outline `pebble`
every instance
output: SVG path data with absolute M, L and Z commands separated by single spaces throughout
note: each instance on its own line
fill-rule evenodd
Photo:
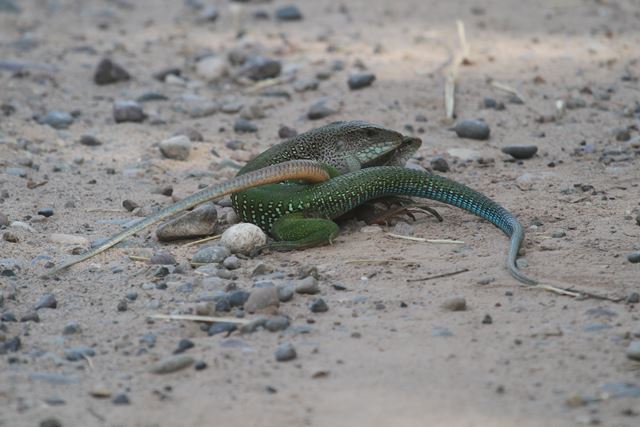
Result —
M 85 134 L 80 137 L 79 143 L 82 145 L 89 146 L 99 146 L 103 144 L 103 142 L 95 136 L 90 134 Z
M 275 309 L 279 306 L 279 301 L 277 289 L 274 287 L 269 287 L 267 288 L 257 288 L 252 291 L 244 305 L 245 310 L 249 313 L 253 313 L 260 311 Z
M 108 398 L 110 397 L 112 393 L 111 391 L 106 385 L 102 384 L 96 384 L 89 390 L 89 394 L 93 397 L 98 398 Z
M 275 14 L 276 18 L 281 21 L 298 21 L 303 19 L 303 15 L 299 9 L 296 5 L 286 5 L 276 9 Z
M 18 243 L 19 241 L 19 236 L 14 233 L 10 231 L 7 231 L 2 234 L 3 241 L 4 240 L 11 243 Z
M 482 324 L 492 324 L 493 322 L 492 317 L 488 314 L 486 314 L 483 319 L 482 322 Z
M 441 306 L 444 309 L 450 311 L 465 311 L 467 308 L 466 299 L 462 297 L 454 297 L 446 300 Z
M 69 245 L 77 245 L 85 247 L 89 247 L 90 243 L 89 239 L 83 236 L 65 234 L 55 233 L 49 236 L 49 240 L 54 243 Z
M 479 140 L 485 140 L 489 138 L 490 134 L 490 129 L 488 125 L 483 121 L 479 120 L 470 119 L 468 120 L 464 120 L 457 123 L 454 129 L 458 137 L 463 138 Z
M 175 372 L 186 368 L 192 365 L 195 361 L 191 356 L 184 354 L 180 354 L 165 358 L 157 362 L 150 370 L 151 373 L 158 374 L 167 374 Z
M 258 329 L 264 327 L 267 321 L 267 317 L 260 317 L 253 320 L 248 323 L 243 325 L 240 329 L 240 333 L 243 334 L 248 334 L 256 332 Z
M 241 264 L 239 258 L 234 255 L 232 255 L 228 257 L 223 261 L 223 266 L 229 270 L 234 270 L 240 268 Z
M 626 354 L 627 358 L 631 360 L 640 361 L 640 340 L 634 340 L 629 343 L 629 345 L 626 350 Z
M 250 295 L 250 293 L 246 291 L 242 290 L 238 290 L 228 293 L 228 300 L 231 307 L 240 307 L 244 306 Z
M 152 92 L 146 92 L 140 95 L 135 99 L 137 103 L 142 103 L 156 101 L 168 101 L 169 99 L 167 96 L 161 93 L 150 91 Z
M 192 262 L 198 264 L 202 264 L 219 263 L 223 262 L 226 258 L 230 256 L 231 252 L 226 246 L 222 245 L 210 245 L 202 248 L 197 251 L 192 258 Z
M 625 301 L 628 304 L 633 304 L 640 303 L 640 293 L 636 292 L 631 292 L 627 297 Z
M 278 286 L 277 288 L 279 301 L 282 302 L 286 302 L 290 301 L 293 297 L 294 293 L 294 288 L 291 286 Z
M 56 129 L 66 129 L 73 123 L 74 119 L 69 113 L 62 111 L 51 111 L 44 115 L 37 118 L 38 123 L 50 126 Z
M 631 134 L 628 128 L 623 128 L 621 129 L 617 129 L 615 132 L 615 137 L 617 141 L 624 142 L 629 141 L 631 138 Z
M 192 127 L 182 127 L 174 132 L 171 136 L 186 136 L 190 141 L 195 142 L 200 142 L 204 141 L 203 135 L 196 129 Z
M 310 91 L 317 90 L 319 86 L 319 80 L 312 78 L 304 79 L 298 80 L 294 83 L 293 88 L 295 91 L 300 93 Z
M 130 400 L 128 396 L 124 393 L 118 393 L 120 394 L 116 394 L 112 400 L 113 405 L 130 405 Z
M 237 253 L 248 254 L 260 247 L 265 245 L 267 241 L 267 236 L 258 226 L 248 223 L 242 223 L 231 226 L 222 233 L 221 240 L 221 244 L 228 247 L 232 253 Z
M 556 230 L 552 232 L 551 237 L 554 238 L 562 238 L 566 237 L 566 232 L 563 230 Z
M 249 120 L 242 118 L 237 118 L 234 124 L 234 131 L 238 133 L 254 133 L 258 131 L 257 125 L 253 122 Z
M 76 361 L 83 360 L 87 357 L 91 357 L 95 356 L 95 352 L 92 348 L 85 346 L 79 346 L 77 347 L 64 349 L 64 353 L 65 357 L 68 361 Z
M 640 252 L 633 252 L 635 253 L 628 254 L 627 257 L 628 261 L 632 263 L 640 263 Z
M 266 322 L 264 326 L 268 331 L 272 332 L 276 332 L 284 330 L 290 326 L 290 320 L 285 316 L 274 316 L 276 317 L 269 318 Z
M 144 112 L 140 104 L 135 101 L 131 100 L 120 100 L 113 103 L 113 116 L 116 123 L 132 122 L 137 123 L 144 121 L 147 116 Z
M 127 300 L 120 300 L 117 304 L 116 308 L 118 312 L 123 312 L 127 311 L 128 307 L 128 305 Z
M 54 213 L 53 209 L 51 208 L 43 208 L 39 210 L 38 209 L 37 214 L 46 217 L 51 217 Z
M 155 265 L 173 265 L 177 264 L 177 263 L 174 257 L 171 253 L 164 251 L 160 251 L 162 252 L 157 252 L 152 255 L 149 261 L 150 264 Z
M 298 132 L 294 129 L 290 127 L 286 126 L 281 126 L 279 129 L 278 134 L 279 138 L 286 139 L 292 138 L 298 135 Z M 637 218 L 640 218 L 640 214 L 639 217 Z
M 316 120 L 325 118 L 336 113 L 340 110 L 339 104 L 333 100 L 328 98 L 324 98 L 313 103 L 310 107 L 307 113 L 307 117 L 311 120 Z
M 191 142 L 188 137 L 183 135 L 179 135 L 164 140 L 159 143 L 159 148 L 164 157 L 171 159 L 183 161 L 187 160 L 189 156 L 191 148 Z
M 316 294 L 320 292 L 320 290 L 317 279 L 311 276 L 304 279 L 298 281 L 298 282 L 295 286 L 295 292 L 299 294 L 307 294 L 312 295 Z
M 316 313 L 326 312 L 330 309 L 329 308 L 326 302 L 321 298 L 316 298 L 309 304 L 309 308 L 311 312 Z
M 586 103 L 583 99 L 579 98 L 571 97 L 565 101 L 565 107 L 568 109 L 576 109 L 585 108 L 587 104 Z
M 39 298 L 35 305 L 35 310 L 39 310 L 43 308 L 48 308 L 53 309 L 57 308 L 57 301 L 53 293 L 46 293 Z
M 208 367 L 207 363 L 201 360 L 200 360 L 195 363 L 194 368 L 195 370 L 200 371 L 205 369 Z
M 20 350 L 21 346 L 21 341 L 19 337 L 18 336 L 14 336 L 14 337 L 5 341 L 0 344 L 0 356 L 1 354 L 5 354 L 8 352 L 14 352 L 14 353 Z
M 280 74 L 282 67 L 280 61 L 258 55 L 247 58 L 240 71 L 240 74 L 246 76 L 252 80 L 257 81 L 276 77 Z
M 63 335 L 70 335 L 74 334 L 79 333 L 81 329 L 80 324 L 76 321 L 71 320 L 67 322 L 63 329 Z
M 297 356 L 296 350 L 292 344 L 287 342 L 279 345 L 275 351 L 275 357 L 276 361 L 280 362 L 289 361 L 295 359 Z
M 120 65 L 107 58 L 103 58 L 98 64 L 94 76 L 94 82 L 99 85 L 105 85 L 130 80 L 130 74 Z
M 26 314 L 20 318 L 20 322 L 27 322 L 31 321 L 35 322 L 39 322 L 40 320 L 38 313 L 35 311 L 33 311 Z
M 348 85 L 351 90 L 356 90 L 364 88 L 370 86 L 374 82 L 376 78 L 375 74 L 371 73 L 356 73 L 358 74 L 353 74 L 348 77 Z
M 195 71 L 198 76 L 208 82 L 215 82 L 228 74 L 228 64 L 226 58 L 219 56 L 209 56 L 204 58 L 203 58 L 196 63 Z
M 445 173 L 449 171 L 450 169 L 449 165 L 447 161 L 444 157 L 440 156 L 438 156 L 433 158 L 430 162 L 430 166 L 433 171 Z
M 164 223 L 157 228 L 156 233 L 158 240 L 163 241 L 172 241 L 181 239 L 194 238 L 206 236 L 213 234 L 217 225 L 217 211 L 213 203 L 209 202 L 199 206 L 195 209 L 189 212 L 184 213 L 176 218 Z
M 39 422 L 39 427 L 63 427 L 62 423 L 58 418 L 54 417 L 48 417 Z
M 538 147 L 534 145 L 512 145 L 510 146 L 506 146 L 501 149 L 502 152 L 510 155 L 516 159 L 528 159 L 534 156 L 538 152 Z
M 505 105 L 503 102 L 499 102 L 494 99 L 489 97 L 485 97 L 483 100 L 482 106 L 487 109 L 504 110 L 506 109 Z
M 195 345 L 192 340 L 186 339 L 181 339 L 178 344 L 176 350 L 174 350 L 173 354 L 179 354 L 184 352 L 196 346 Z

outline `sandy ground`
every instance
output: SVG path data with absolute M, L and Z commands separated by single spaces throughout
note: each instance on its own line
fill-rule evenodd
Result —
M 363 119 L 409 133 L 408 124 L 424 142 L 416 162 L 426 167 L 435 156 L 444 155 L 452 169 L 446 175 L 487 193 L 517 215 L 527 231 L 525 272 L 533 277 L 556 279 L 599 294 L 623 298 L 640 290 L 640 265 L 627 262 L 627 254 L 640 250 L 638 124 L 640 61 L 640 8 L 636 0 L 489 1 L 297 1 L 304 20 L 279 23 L 272 14 L 282 2 L 217 3 L 220 15 L 216 22 L 202 22 L 194 9 L 181 1 L 108 1 L 36 0 L 20 2 L 21 14 L 0 12 L 0 59 L 28 64 L 21 72 L 0 69 L 0 124 L 0 212 L 33 228 L 6 227 L 19 241 L 0 240 L 0 259 L 19 263 L 0 278 L 0 313 L 25 317 L 43 294 L 54 293 L 58 308 L 38 310 L 39 322 L 0 322 L 0 346 L 19 336 L 21 347 L 0 357 L 0 426 L 31 426 L 56 419 L 63 425 L 148 426 L 242 425 L 379 426 L 569 426 L 576 425 L 637 426 L 640 421 L 640 365 L 624 356 L 630 340 L 640 333 L 638 305 L 560 296 L 518 285 L 503 268 L 508 241 L 495 227 L 462 211 L 442 206 L 443 224 L 421 215 L 412 225 L 416 237 L 463 240 L 464 245 L 437 245 L 389 238 L 390 227 L 367 233 L 359 223 L 348 223 L 333 245 L 289 254 L 271 253 L 242 261 L 232 280 L 241 289 L 252 290 L 252 270 L 265 262 L 291 281 L 302 267 L 316 266 L 329 312 L 314 314 L 306 307 L 314 296 L 298 295 L 278 309 L 293 322 L 284 332 L 209 337 L 195 322 L 149 321 L 149 315 L 191 312 L 203 291 L 202 278 L 192 271 L 156 278 L 157 267 L 128 259 L 129 254 L 146 255 L 161 247 L 184 263 L 198 248 L 157 242 L 151 230 L 63 274 L 59 281 L 39 279 L 47 261 L 61 262 L 74 247 L 49 241 L 52 233 L 76 234 L 92 240 L 110 235 L 119 229 L 113 221 L 133 218 L 120 204 L 130 198 L 144 206 L 172 202 L 153 190 L 172 184 L 176 198 L 232 176 L 235 169 L 223 166 L 230 159 L 240 164 L 278 141 L 278 128 L 285 124 L 301 132 L 334 120 Z M 289 80 L 270 89 L 287 90 L 291 99 L 265 97 L 229 77 L 207 84 L 193 70 L 194 57 L 208 51 L 224 55 L 232 49 L 254 43 L 258 52 L 282 62 L 284 74 L 309 79 L 338 59 L 346 65 L 312 91 L 298 93 Z M 459 118 L 483 118 L 493 129 L 489 141 L 460 140 L 444 121 L 442 65 L 459 50 L 455 19 L 463 20 L 470 48 L 469 64 L 460 67 L 456 111 Z M 260 104 L 267 117 L 255 120 L 258 133 L 234 134 L 235 114 L 218 113 L 194 119 L 182 109 L 184 94 L 195 94 L 215 103 Z M 186 353 L 208 365 L 205 370 L 185 369 L 166 375 L 151 374 L 148 367 L 169 355 L 185 337 L 196 345 Z M 157 144 L 185 125 L 203 133 L 186 162 L 165 159 Z M 170 99 L 145 103 L 146 122 L 116 124 L 112 116 L 113 100 L 134 99 L 151 90 Z M 91 78 L 101 57 L 110 57 L 133 75 L 130 81 L 98 87 Z M 315 122 L 305 117 L 309 106 L 326 95 L 343 104 L 340 112 Z M 54 110 L 80 113 L 68 130 L 38 124 L 33 116 Z M 540 149 L 534 158 L 517 163 L 499 150 L 510 144 L 536 144 Z M 378 77 L 370 87 L 350 92 L 346 77 L 363 65 Z M 275 362 L 274 350 L 282 342 L 292 342 L 299 356 L 291 362 Z M 90 346 L 96 355 L 80 362 L 65 360 L 65 349 Z M 151 74 L 168 67 L 180 67 L 183 81 L 156 81 Z M 492 80 L 520 90 L 526 104 L 511 103 L 510 95 L 489 85 Z M 441 307 L 451 297 L 465 297 L 468 310 L 453 312 Z M 465 268 L 470 272 L 434 280 L 409 281 Z M 87 132 L 104 142 L 93 148 L 77 142 Z M 481 108 L 485 96 L 506 104 L 505 110 Z M 116 306 L 131 291 L 139 294 L 122 312 Z M 78 334 L 62 335 L 70 320 L 81 325 Z M 158 337 L 153 347 L 139 340 L 149 333 Z M 617 141 L 616 134 L 627 128 L 631 141 Z M 225 145 L 234 139 L 246 143 L 239 151 Z M 125 394 L 131 404 L 113 404 L 115 396 Z M 48 219 L 36 213 L 47 206 L 55 211 Z M 557 115 L 558 99 L 573 107 Z M 268 20 L 253 18 L 256 10 L 268 11 Z M 185 283 L 193 283 L 193 292 L 180 292 Z M 386 264 L 350 260 L 394 260 Z M 167 284 L 166 291 L 144 285 Z

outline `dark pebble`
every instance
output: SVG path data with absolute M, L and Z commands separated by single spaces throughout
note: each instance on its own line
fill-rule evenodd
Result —
M 138 296 L 138 293 L 134 291 L 130 292 L 128 292 L 125 297 L 130 301 L 134 301 L 137 300 Z
M 80 145 L 91 146 L 98 146 L 102 145 L 102 141 L 93 135 L 87 134 L 83 135 L 82 135 L 79 141 Z
M 457 123 L 454 129 L 459 138 L 463 138 L 479 140 L 485 140 L 489 138 L 490 134 L 490 128 L 484 121 L 469 119 L 471 120 L 464 120 Z
M 213 336 L 222 333 L 230 333 L 236 330 L 237 328 L 236 324 L 227 322 L 216 322 L 211 325 L 208 330 L 208 335 Z
M 125 300 L 120 300 L 117 305 L 117 311 L 119 312 L 123 312 L 127 311 L 128 307 L 127 301 Z
M 63 334 L 66 335 L 70 335 L 78 333 L 80 330 L 80 324 L 76 321 L 69 321 L 65 326 L 63 330 Z
M 258 55 L 248 58 L 242 66 L 241 74 L 245 75 L 255 81 L 263 80 L 276 77 L 280 74 L 282 67 L 281 63 L 276 60 Z
M 626 303 L 631 304 L 635 304 L 640 302 L 640 293 L 636 292 L 631 292 L 626 299 Z
M 234 131 L 238 133 L 253 133 L 258 131 L 258 128 L 256 124 L 248 120 L 241 118 L 239 118 L 235 121 L 234 126 Z
M 124 393 L 120 393 L 116 395 L 115 395 L 111 402 L 115 405 L 130 405 L 130 401 L 129 397 L 125 394 Z
M 17 322 L 17 319 L 15 315 L 11 312 L 4 312 L 0 317 L 0 321 L 5 322 Z
M 348 85 L 351 90 L 356 90 L 364 88 L 371 85 L 377 77 L 372 73 L 359 73 L 357 74 L 353 74 L 349 76 L 348 81 Z
M 122 203 L 122 205 L 126 210 L 130 212 L 134 210 L 140 206 L 134 201 L 129 199 L 125 199 Z
M 285 139 L 292 138 L 298 135 L 298 132 L 294 129 L 287 126 L 281 126 L 278 131 L 278 135 L 280 138 Z
M 314 313 L 326 312 L 330 309 L 329 308 L 326 302 L 321 298 L 315 298 L 309 305 L 309 309 Z
M 242 307 L 245 303 L 249 297 L 250 293 L 246 291 L 240 290 L 230 292 L 227 297 L 229 304 L 233 307 Z
M 61 421 L 54 417 L 50 417 L 43 420 L 39 423 L 39 427 L 63 427 L 63 425 Z
M 156 101 L 168 101 L 169 99 L 167 96 L 161 93 L 155 92 L 146 92 L 135 98 L 136 102 L 141 103 Z
M 107 58 L 103 58 L 99 63 L 94 74 L 94 82 L 99 85 L 105 85 L 130 80 L 130 74 L 122 67 L 118 64 Z
M 534 156 L 538 152 L 538 147 L 534 145 L 513 145 L 511 146 L 506 146 L 502 148 L 502 152 L 510 155 L 516 159 L 528 159 Z
M 198 362 L 197 360 L 194 366 L 195 370 L 200 371 L 205 369 L 209 366 L 204 361 L 200 360 Z
M 163 251 L 155 253 L 150 259 L 149 263 L 153 265 L 173 265 L 178 264 L 172 254 Z
M 492 317 L 488 314 L 486 314 L 483 319 L 482 322 L 482 324 L 492 324 L 493 322 Z
M 95 352 L 92 348 L 85 346 L 79 346 L 77 347 L 64 349 L 64 353 L 65 357 L 68 361 L 76 361 L 83 360 L 87 357 L 91 357 L 95 356 Z
M 263 327 L 271 332 L 275 332 L 284 330 L 289 327 L 290 323 L 289 319 L 284 316 L 275 316 L 275 317 L 268 319 Z
M 299 9 L 296 5 L 286 5 L 276 9 L 275 14 L 276 18 L 281 21 L 298 21 L 303 19 L 303 15 Z
M 149 347 L 154 347 L 156 343 L 157 338 L 155 334 L 149 333 L 148 333 L 139 338 L 139 342 L 140 344 L 144 344 L 148 346 Z
M 635 219 L 637 225 L 640 226 L 640 214 L 638 214 Z M 0 219 L 0 223 L 1 225 L 1 221 Z
M 628 255 L 627 256 L 628 261 L 632 263 L 640 263 L 640 252 L 635 252 Z
M 57 301 L 55 297 L 52 293 L 48 293 L 43 295 L 42 295 L 36 303 L 35 306 L 35 310 L 38 310 L 44 308 L 49 308 L 53 309 L 57 308 Z
M 56 129 L 67 129 L 73 122 L 73 116 L 66 112 L 62 111 L 49 111 L 46 115 L 38 117 L 37 118 L 38 123 L 50 126 Z
M 430 161 L 430 167 L 435 171 L 444 173 L 449 171 L 450 169 L 448 163 L 445 158 L 441 156 L 437 156 Z
M 144 121 L 147 117 L 142 108 L 138 103 L 132 100 L 122 100 L 120 101 L 116 101 L 113 106 L 113 116 L 116 123 L 132 122 L 137 123 Z
M 426 115 L 422 114 L 416 114 L 415 118 L 414 118 L 416 122 L 423 123 L 429 122 L 428 121 L 428 119 Z
M 35 311 L 31 311 L 33 312 L 30 312 L 21 317 L 20 322 L 27 322 L 31 321 L 35 322 L 39 322 L 40 320 L 38 313 Z
M 173 354 L 178 354 L 182 353 L 191 348 L 195 347 L 195 345 L 191 340 L 187 339 L 181 339 L 178 344 L 178 347 L 174 350 Z
M 21 342 L 20 337 L 16 336 L 12 338 L 7 340 L 1 344 L 0 345 L 0 354 L 5 354 L 9 352 L 17 352 L 21 347 Z
M 294 359 L 298 356 L 294 347 L 291 343 L 283 343 L 276 348 L 275 355 L 275 359 L 280 362 L 289 361 Z
M 49 217 L 53 215 L 54 213 L 53 209 L 51 208 L 45 208 L 38 210 L 37 214 L 45 217 Z
M 499 102 L 492 98 L 487 97 L 483 99 L 483 103 L 482 104 L 484 108 L 490 109 L 501 110 L 505 110 L 505 104 L 501 102 Z
M 2 234 L 3 241 L 4 240 L 11 243 L 17 243 L 19 242 L 19 238 L 18 235 L 10 231 L 7 231 Z

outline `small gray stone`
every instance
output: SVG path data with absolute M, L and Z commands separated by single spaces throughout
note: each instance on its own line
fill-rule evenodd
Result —
M 278 136 L 283 139 L 287 139 L 292 138 L 298 135 L 298 132 L 294 129 L 290 127 L 286 126 L 281 126 L 278 132 Z M 639 217 L 640 219 L 640 214 Z
M 295 286 L 295 292 L 299 294 L 308 294 L 312 295 L 316 294 L 320 292 L 320 290 L 317 279 L 311 276 L 304 279 L 299 280 Z
M 98 64 L 94 76 L 94 82 L 99 85 L 105 85 L 130 80 L 130 74 L 122 67 L 108 58 L 103 58 Z
M 277 288 L 279 301 L 282 302 L 286 302 L 290 301 L 293 297 L 294 293 L 294 288 L 291 286 L 278 286 Z
M 503 153 L 511 155 L 514 159 L 528 159 L 534 156 L 538 152 L 538 147 L 534 145 L 512 145 L 510 146 L 506 146 L 501 149 Z
M 102 145 L 102 141 L 97 138 L 96 136 L 89 134 L 83 134 L 78 142 L 82 145 L 89 146 L 98 146 Z
M 185 354 L 180 354 L 178 355 L 171 356 L 157 362 L 149 371 L 155 374 L 167 374 L 175 372 L 181 370 L 190 366 L 194 363 L 194 359 L 190 356 Z
M 249 313 L 254 313 L 258 311 L 276 309 L 279 305 L 279 301 L 277 289 L 274 287 L 269 287 L 267 288 L 257 288 L 252 291 L 244 306 L 245 310 Z
M 445 158 L 441 156 L 435 156 L 430 162 L 430 166 L 434 171 L 439 172 L 445 173 L 449 171 L 450 169 L 449 165 Z
M 264 326 L 268 331 L 272 332 L 276 332 L 284 330 L 290 326 L 290 320 L 285 316 L 275 316 L 268 319 Z
M 228 65 L 226 59 L 221 56 L 208 56 L 199 60 L 196 64 L 196 72 L 199 77 L 209 82 L 214 82 L 225 76 L 228 72 Z
M 267 319 L 266 317 L 260 317 L 253 320 L 248 323 L 243 325 L 240 329 L 240 333 L 244 334 L 248 334 L 256 332 L 258 329 L 264 327 L 266 323 Z
M 234 131 L 238 133 L 254 133 L 258 131 L 258 128 L 256 124 L 249 120 L 243 119 L 244 118 L 239 118 L 235 121 L 234 126 Z
M 192 258 L 192 262 L 196 264 L 202 264 L 219 263 L 223 262 L 226 258 L 230 256 L 231 252 L 228 248 L 222 245 L 213 245 L 209 246 L 206 246 L 198 250 Z
M 38 118 L 38 123 L 50 126 L 56 129 L 66 129 L 72 124 L 74 120 L 72 115 L 68 113 L 63 111 L 50 111 L 45 115 Z
M 629 345 L 626 350 L 626 356 L 631 360 L 640 361 L 640 340 L 634 340 L 629 343 Z
M 80 324 L 76 321 L 71 320 L 73 321 L 68 321 L 66 325 L 64 326 L 63 333 L 65 335 L 70 335 L 74 334 L 79 333 L 81 329 Z
M 287 342 L 282 344 L 277 347 L 275 353 L 275 357 L 276 361 L 280 362 L 289 361 L 294 359 L 298 356 L 294 347 L 291 343 Z
M 631 292 L 627 297 L 625 301 L 628 304 L 635 304 L 640 303 L 640 293 L 636 292 Z
M 230 270 L 234 270 L 239 268 L 240 266 L 240 260 L 234 255 L 232 255 L 228 257 L 223 261 L 223 266 L 226 268 Z
M 249 58 L 245 61 L 240 72 L 241 76 L 242 74 L 255 81 L 263 80 L 276 77 L 280 74 L 282 67 L 280 61 L 258 55 Z
M 562 238 L 566 236 L 566 232 L 563 230 L 556 230 L 552 232 L 551 237 L 556 238 Z
M 299 9 L 296 5 L 286 5 L 276 9 L 275 14 L 276 18 L 281 21 L 298 21 L 303 19 L 303 16 Z
M 185 161 L 188 159 L 191 148 L 191 143 L 189 137 L 182 135 L 178 135 L 180 136 L 175 136 L 160 142 L 159 147 L 162 154 L 167 158 L 177 160 Z
M 113 405 L 130 405 L 130 401 L 129 397 L 126 394 L 122 393 L 118 393 L 120 394 L 116 394 L 112 400 Z
M 479 140 L 485 140 L 489 138 L 490 134 L 490 128 L 484 121 L 469 119 L 471 120 L 464 120 L 457 123 L 454 129 L 458 137 Z
M 53 309 L 57 308 L 57 301 L 55 297 L 52 293 L 48 293 L 43 295 L 42 295 L 36 303 L 35 306 L 35 310 L 38 310 L 44 308 L 49 308 Z
M 131 122 L 138 123 L 144 121 L 146 117 L 147 117 L 142 108 L 136 101 L 130 100 L 121 100 L 115 102 L 113 106 L 113 116 L 116 123 Z
M 570 97 L 572 98 L 567 99 L 565 103 L 565 107 L 570 110 L 574 109 L 578 109 L 586 107 L 586 101 L 580 98 Z
M 375 74 L 371 73 L 356 73 L 358 74 L 353 74 L 349 76 L 348 81 L 348 85 L 351 90 L 356 90 L 364 88 L 370 86 L 374 82 L 376 78 Z
M 237 328 L 236 324 L 228 322 L 215 322 L 209 327 L 208 332 L 208 336 L 213 336 L 222 333 L 228 334 L 236 330 Z
M 204 141 L 203 135 L 196 129 L 192 127 L 184 127 L 175 131 L 171 136 L 186 136 L 190 141 L 195 142 L 199 142 Z
M 231 292 L 227 295 L 227 298 L 231 307 L 240 307 L 244 306 L 250 295 L 250 293 L 243 290 L 239 290 Z
M 613 133 L 615 133 L 615 137 L 617 141 L 624 142 L 629 141 L 631 138 L 631 134 L 629 129 L 627 128 L 621 128 L 623 129 L 618 129 Z
M 152 255 L 149 261 L 150 264 L 155 265 L 173 265 L 177 264 L 176 260 L 171 253 L 164 251 L 160 251 L 162 252 L 157 252 Z
M 465 298 L 459 297 L 456 297 L 448 299 L 442 304 L 442 308 L 449 311 L 465 311 L 467 308 L 466 302 Z
M 293 86 L 294 90 L 297 92 L 303 92 L 317 90 L 319 85 L 319 81 L 316 79 L 303 79 L 296 81 Z
M 317 101 L 311 105 L 307 113 L 307 117 L 311 120 L 316 120 L 324 118 L 336 113 L 341 109 L 338 104 L 332 100 L 326 98 Z
M 632 263 L 640 263 L 640 252 L 633 252 L 635 253 L 628 254 L 627 257 L 628 261 Z
M 54 417 L 48 417 L 39 422 L 39 427 L 63 427 L 62 423 L 58 418 Z
M 77 346 L 79 347 L 68 348 L 64 350 L 65 358 L 69 361 L 76 361 L 83 360 L 88 357 L 92 357 L 95 356 L 95 351 L 91 347 L 83 346 Z
M 311 312 L 316 313 L 326 312 L 330 309 L 329 308 L 326 302 L 321 298 L 316 298 L 309 304 L 309 308 Z
M 195 238 L 209 235 L 214 232 L 217 224 L 217 211 L 213 203 L 209 202 L 199 206 L 191 212 L 187 212 L 174 219 L 167 222 L 158 227 L 156 234 L 160 241 L 170 241 L 188 238 Z

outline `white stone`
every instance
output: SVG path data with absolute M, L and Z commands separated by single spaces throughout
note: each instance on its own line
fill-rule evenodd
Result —
M 220 56 L 209 56 L 197 62 L 195 71 L 198 76 L 209 82 L 215 81 L 225 76 L 228 71 L 228 67 L 226 59 Z
M 249 223 L 240 223 L 229 228 L 221 235 L 221 243 L 229 248 L 232 253 L 239 253 L 248 254 L 255 249 L 266 244 L 267 240 L 266 234 L 256 225 Z

